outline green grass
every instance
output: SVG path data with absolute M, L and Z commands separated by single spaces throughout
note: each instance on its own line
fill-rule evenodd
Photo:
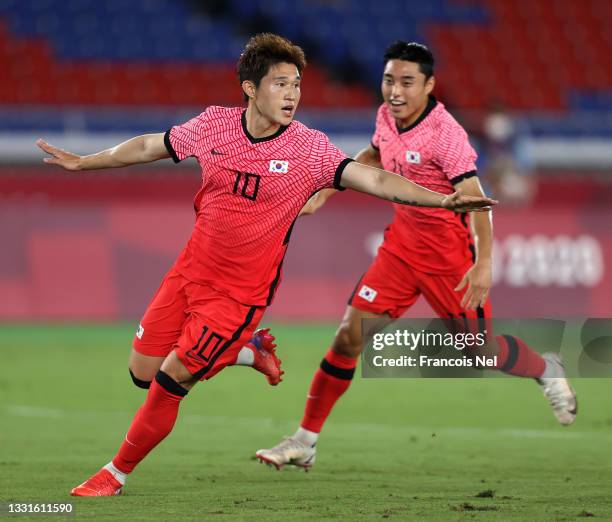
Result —
M 75 502 L 76 519 L 113 520 L 363 520 L 387 518 L 402 520 L 581 520 L 591 512 L 597 520 L 612 519 L 610 496 L 612 489 L 612 439 L 611 380 L 575 380 L 581 410 L 577 424 L 565 430 L 557 425 L 535 383 L 520 379 L 444 380 L 364 380 L 358 377 L 333 414 L 318 445 L 318 461 L 312 472 L 271 470 L 251 459 L 256 449 L 274 444 L 296 429 L 310 378 L 333 334 L 334 326 L 275 326 L 286 373 L 285 380 L 278 388 L 269 387 L 262 376 L 246 368 L 229 368 L 211 381 L 199 384 L 184 402 L 175 431 L 133 472 L 122 498 L 72 499 L 67 492 L 111 459 L 145 393 L 131 384 L 126 366 L 134 326 L 116 325 L 40 326 L 0 326 L 0 501 Z M 490 489 L 493 497 L 476 497 Z

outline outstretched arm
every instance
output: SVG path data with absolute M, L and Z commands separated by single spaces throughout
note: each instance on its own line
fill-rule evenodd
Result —
M 459 190 L 450 195 L 446 195 L 427 189 L 407 180 L 401 176 L 379 169 L 361 164 L 357 162 L 351 162 L 344 169 L 341 180 L 341 186 L 366 193 L 400 204 L 428 207 L 446 208 L 456 212 L 485 211 L 490 210 L 493 205 L 498 204 L 495 200 L 482 196 L 471 196 L 465 195 Z
M 171 157 L 164 143 L 164 133 L 137 136 L 111 148 L 91 155 L 81 156 L 61 149 L 51 145 L 41 139 L 36 141 L 37 146 L 52 157 L 43 158 L 45 163 L 57 165 L 69 171 L 104 169 L 122 167 L 135 164 L 146 163 Z

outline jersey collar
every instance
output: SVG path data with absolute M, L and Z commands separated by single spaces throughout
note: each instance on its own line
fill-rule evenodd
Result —
M 258 138 L 253 137 L 249 132 L 247 128 L 246 117 L 246 109 L 242 113 L 241 118 L 242 128 L 244 133 L 250 142 L 254 144 L 271 140 L 276 138 L 282 134 L 289 126 L 285 126 L 281 125 L 277 131 L 273 134 L 269 136 Z
M 433 95 L 429 95 L 428 102 L 424 110 L 414 123 L 413 123 L 407 127 L 401 128 L 396 126 L 399 134 L 401 134 L 410 131 L 423 121 L 436 106 L 438 103 L 436 99 Z

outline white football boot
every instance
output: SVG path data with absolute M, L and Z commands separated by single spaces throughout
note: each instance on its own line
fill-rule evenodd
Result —
M 553 374 L 557 377 L 541 377 L 535 380 L 540 386 L 551 407 L 556 418 L 561 425 L 567 426 L 573 423 L 576 417 L 577 411 L 577 400 L 575 391 L 572 389 L 565 375 L 564 366 L 560 356 L 554 353 L 546 353 L 541 356 L 546 360 L 547 368 L 547 374 Z
M 316 449 L 307 445 L 293 437 L 285 437 L 282 442 L 270 449 L 261 449 L 256 452 L 256 458 L 269 465 L 274 465 L 278 471 L 286 465 L 291 465 L 303 468 L 306 472 L 313 466 L 316 456 Z

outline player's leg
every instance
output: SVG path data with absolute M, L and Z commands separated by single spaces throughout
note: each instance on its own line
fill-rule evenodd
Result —
M 245 344 L 240 351 L 233 365 L 248 366 L 263 374 L 271 385 L 275 386 L 282 382 L 282 376 L 284 372 L 281 368 L 282 361 L 277 357 L 275 339 L 267 328 L 255 331 L 250 341 Z M 133 348 L 129 360 L 129 370 L 133 383 L 138 387 L 145 389 L 149 388 L 152 380 L 160 369 L 166 357 L 159 357 L 144 355 Z
M 275 339 L 268 328 L 256 330 L 251 339 L 241 349 L 233 365 L 251 367 L 265 376 L 269 384 L 274 386 L 282 382 L 282 376 L 284 372 L 281 368 L 282 361 L 277 357 Z M 133 382 L 137 387 L 148 389 L 152 381 L 166 358 L 144 355 L 133 348 L 129 360 L 129 371 Z
M 166 358 L 151 384 L 145 402 L 137 412 L 118 452 L 112 460 L 92 477 L 72 490 L 71 494 L 77 496 L 108 496 L 120 494 L 129 473 L 172 431 L 178 414 L 180 403 L 197 381 L 210 378 L 236 359 L 237 353 L 252 334 L 263 313 L 263 308 L 247 307 L 217 293 L 208 287 L 191 283 L 186 293 L 190 310 L 190 315 L 175 349 Z
M 475 310 L 466 309 L 461 304 L 461 300 L 466 289 L 459 291 L 454 290 L 462 278 L 461 274 L 427 274 L 415 271 L 423 295 L 438 316 L 444 319 L 451 318 L 457 318 L 466 319 L 470 326 L 466 325 L 466 328 L 477 327 L 480 320 L 488 328 L 489 342 L 487 346 L 487 355 L 497 355 L 497 369 L 516 376 L 536 378 L 542 376 L 545 369 L 545 362 L 541 355 L 532 349 L 528 345 L 518 338 L 510 336 L 493 335 L 490 320 L 493 312 L 489 298 L 483 307 L 479 307 Z M 457 320 L 455 326 L 461 326 L 462 320 Z
M 187 319 L 187 300 L 184 288 L 190 282 L 172 269 L 165 277 L 147 309 L 139 325 L 134 339 L 129 361 L 129 370 L 132 380 L 136 386 L 147 389 L 167 356 L 176 345 Z M 271 385 L 277 385 L 282 379 L 281 360 L 276 356 L 274 338 L 267 328 L 255 332 L 250 340 L 244 344 L 233 364 L 249 366 L 264 374 Z
M 390 321 L 388 317 L 359 310 L 352 306 L 348 306 L 331 346 L 322 361 L 313 378 L 308 392 L 303 418 L 297 431 L 292 437 L 288 437 L 275 447 L 268 449 L 261 449 L 256 452 L 256 457 L 261 461 L 280 469 L 286 464 L 294 465 L 308 470 L 314 464 L 316 453 L 315 447 L 321 430 L 338 399 L 347 391 L 351 383 L 362 347 L 362 319 L 377 318 L 386 324 Z
M 308 443 L 314 444 L 331 410 L 338 399 L 349 387 L 360 355 L 363 349 L 363 340 L 383 329 L 395 319 L 401 316 L 418 298 L 419 292 L 405 263 L 382 246 L 373 263 L 357 285 L 349 300 L 349 304 L 331 345 L 314 377 L 309 391 L 304 414 L 300 427 L 296 435 Z
M 133 346 L 129 360 L 129 372 L 134 384 L 141 388 L 148 389 L 164 361 L 172 351 L 182 333 L 184 325 L 188 317 L 186 312 L 187 304 L 187 298 L 185 294 L 185 287 L 189 282 L 177 272 L 171 269 L 164 278 L 144 314 L 133 339 Z
M 359 356 L 363 348 L 363 338 L 383 328 L 400 315 L 417 300 L 418 293 L 403 263 L 396 257 L 382 248 L 374 262 L 356 287 L 349 301 L 349 305 L 329 349 L 314 376 L 309 389 L 303 418 L 296 433 L 270 449 L 262 449 L 256 452 L 257 458 L 272 465 L 279 469 L 286 464 L 296 465 L 308 469 L 314 463 L 316 442 L 325 422 L 339 398 L 344 394 L 351 384 Z M 362 331 L 362 323 L 363 319 L 377 319 L 369 324 L 369 331 Z
M 172 431 L 178 414 L 180 403 L 197 380 L 187 370 L 178 358 L 175 352 L 171 352 L 166 358 L 155 378 L 151 383 L 145 401 L 136 414 L 124 440 L 114 458 L 105 466 L 89 479 L 71 491 L 72 496 L 113 496 L 121 493 L 127 477 L 146 456 L 154 448 Z
M 315 444 L 325 422 L 339 398 L 346 392 L 352 381 L 359 357 L 363 349 L 363 339 L 388 325 L 392 320 L 388 315 L 375 313 L 349 305 L 339 326 L 330 347 L 321 362 L 314 376 L 309 389 L 303 418 L 296 434 L 297 438 L 311 445 Z M 370 323 L 368 332 L 363 330 L 365 319 L 375 320 Z
M 460 304 L 465 290 L 458 292 L 454 290 L 461 279 L 462 275 L 430 275 L 416 272 L 422 293 L 440 318 L 454 317 L 467 319 L 477 325 L 479 321 L 487 324 L 489 342 L 486 347 L 486 356 L 496 356 L 496 369 L 514 376 L 532 378 L 537 381 L 548 400 L 558 421 L 563 425 L 569 425 L 574 421 L 577 411 L 576 395 L 565 376 L 563 364 L 558 355 L 551 353 L 540 354 L 519 337 L 511 335 L 494 335 L 490 323 L 491 315 L 491 304 L 489 298 L 484 306 L 473 310 L 464 309 Z

